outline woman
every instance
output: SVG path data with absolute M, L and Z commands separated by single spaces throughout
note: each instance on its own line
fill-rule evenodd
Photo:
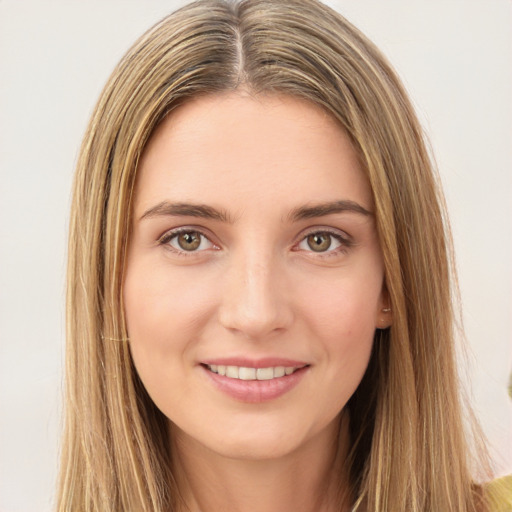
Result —
M 239 3 L 200 0 L 171 15 L 145 34 L 121 61 L 102 94 L 84 140 L 78 165 L 71 223 L 68 287 L 68 408 L 62 462 L 59 510 L 257 510 L 464 511 L 493 510 L 491 500 L 473 478 L 485 475 L 485 454 L 465 436 L 454 358 L 449 246 L 442 199 L 415 114 L 394 72 L 372 43 L 336 13 L 313 0 L 276 2 L 252 0 Z

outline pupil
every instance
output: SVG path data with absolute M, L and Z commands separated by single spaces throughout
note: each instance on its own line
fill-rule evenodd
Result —
M 184 233 L 180 234 L 178 238 L 178 242 L 181 248 L 188 251 L 197 249 L 200 244 L 200 237 L 197 233 L 193 232 Z
M 325 251 L 330 248 L 331 242 L 331 238 L 329 234 L 316 234 L 308 236 L 308 244 L 311 249 L 316 252 L 321 252 Z

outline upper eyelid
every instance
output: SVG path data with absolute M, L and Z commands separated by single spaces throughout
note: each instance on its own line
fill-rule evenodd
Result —
M 161 243 L 166 240 L 168 240 L 181 233 L 192 232 L 196 232 L 203 236 L 215 244 L 215 243 L 212 239 L 212 235 L 202 228 L 194 226 L 181 226 L 167 230 L 158 237 L 157 241 Z
M 352 237 L 346 231 L 336 228 L 324 226 L 313 226 L 301 231 L 299 235 L 297 235 L 296 240 L 292 245 L 294 247 L 301 242 L 307 237 L 313 234 L 320 233 L 326 233 L 335 237 L 343 241 L 346 245 L 352 243 Z M 168 242 L 169 240 L 183 232 L 196 232 L 208 239 L 215 246 L 221 245 L 213 240 L 215 237 L 206 230 L 198 226 L 190 225 L 186 225 L 170 229 L 166 231 L 157 238 L 157 242 L 163 244 Z
M 344 230 L 336 228 L 323 226 L 315 226 L 301 231 L 297 238 L 300 241 L 307 237 L 313 234 L 320 233 L 326 233 L 331 235 L 342 239 L 347 242 L 352 241 L 352 236 Z
M 315 234 L 327 234 L 331 236 L 337 240 L 340 244 L 340 246 L 347 248 L 352 247 L 354 244 L 352 240 L 349 236 L 345 236 L 337 232 L 326 230 L 314 230 L 302 236 L 299 241 L 295 243 L 293 247 L 296 247 L 303 243 L 306 239 L 308 237 Z M 338 248 L 334 249 L 316 253 L 320 257 L 322 254 L 327 255 L 325 254 L 336 252 Z M 305 252 L 310 252 L 309 250 Z

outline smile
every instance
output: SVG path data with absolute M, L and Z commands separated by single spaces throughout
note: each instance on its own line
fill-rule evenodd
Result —
M 296 387 L 310 370 L 310 364 L 282 360 L 278 361 L 260 361 L 252 366 L 243 366 L 244 361 L 240 360 L 241 366 L 237 366 L 233 364 L 222 364 L 210 362 L 200 364 L 204 372 L 214 387 L 226 395 L 238 401 L 248 403 L 259 403 L 274 400 L 286 394 Z
M 286 366 L 281 366 L 260 368 L 225 365 L 218 365 L 213 364 L 205 366 L 213 373 L 233 379 L 237 379 L 247 381 L 255 381 L 253 380 L 264 381 L 279 378 L 290 375 L 302 367 Z

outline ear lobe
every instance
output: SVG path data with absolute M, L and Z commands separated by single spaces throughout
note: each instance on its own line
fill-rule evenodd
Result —
M 393 321 L 392 309 L 388 306 L 381 308 L 377 316 L 377 323 L 376 328 L 380 329 L 384 329 L 388 328 L 392 325 Z
M 393 318 L 392 309 L 390 304 L 389 295 L 385 284 L 384 283 L 381 295 L 380 304 L 380 309 L 377 313 L 376 318 L 376 329 L 386 329 L 390 327 L 393 322 Z

